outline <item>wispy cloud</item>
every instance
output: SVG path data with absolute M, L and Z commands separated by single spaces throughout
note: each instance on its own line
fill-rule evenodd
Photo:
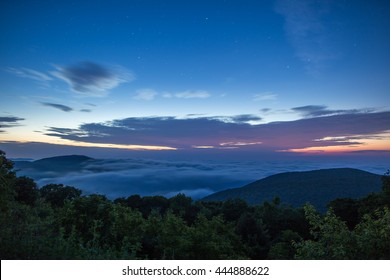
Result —
M 175 97 L 180 98 L 190 99 L 191 98 L 201 98 L 199 99 L 209 98 L 210 96 L 210 95 L 207 91 L 203 91 L 200 90 L 196 91 L 185 91 L 174 94 Z
M 260 112 L 264 113 L 265 114 L 270 112 L 271 111 L 273 110 L 270 108 L 263 108 L 259 110 L 261 111 Z
M 13 127 L 20 126 L 19 122 L 24 120 L 26 119 L 12 116 L 0 116 L 0 133 L 4 133 L 6 131 L 2 129 L 4 128 L 8 128 Z
M 135 77 L 129 71 L 121 67 L 109 67 L 98 64 L 94 62 L 84 61 L 86 62 L 80 62 L 76 64 L 68 66 L 55 66 L 58 71 L 52 71 L 51 74 L 60 79 L 68 83 L 72 90 L 77 93 L 90 96 L 105 96 L 108 90 L 112 89 L 123 83 L 132 81 Z
M 23 67 L 19 68 L 10 67 L 3 69 L 6 71 L 19 77 L 32 79 L 41 83 L 46 86 L 49 86 L 49 82 L 57 78 L 66 82 L 70 87 L 72 91 L 81 95 L 90 96 L 95 96 L 99 97 L 107 95 L 108 91 L 120 85 L 120 84 L 129 82 L 134 80 L 134 75 L 128 70 L 121 66 L 107 66 L 89 61 L 84 61 L 68 66 L 53 65 L 57 69 L 46 74 L 46 73 L 32 69 Z
M 134 99 L 141 100 L 149 101 L 154 99 L 157 96 L 161 96 L 164 98 L 168 98 L 189 99 L 206 99 L 212 96 L 211 95 L 210 93 L 204 90 L 189 90 L 178 92 L 169 92 L 165 91 L 160 93 L 155 90 L 151 88 L 146 88 L 144 89 L 139 89 L 135 92 L 137 93 L 134 97 Z
M 146 89 L 139 89 L 136 91 L 137 95 L 133 97 L 135 98 L 133 99 L 149 101 L 154 99 L 158 94 L 155 90 L 148 88 L 144 88 Z
M 225 143 L 220 143 L 220 146 L 234 147 L 235 146 L 244 146 L 259 145 L 263 143 L 261 142 L 227 142 Z
M 69 112 L 73 111 L 73 108 L 70 107 L 62 104 L 53 103 L 41 102 L 42 105 L 45 106 L 54 108 L 60 110 L 64 112 Z
M 256 101 L 267 101 L 276 100 L 277 96 L 277 94 L 271 93 L 260 93 L 262 94 L 257 94 L 253 95 L 253 100 Z
M 286 0 L 277 0 L 276 5 L 276 11 L 284 17 L 286 33 L 291 43 L 295 50 L 296 56 L 304 63 L 306 68 L 311 74 L 315 74 L 323 67 L 325 62 L 335 59 L 338 56 L 331 46 L 332 44 L 327 26 L 324 19 L 330 9 L 329 1 L 323 1 L 301 0 L 294 1 Z
M 243 115 L 225 116 L 216 116 L 209 118 L 211 119 L 218 120 L 227 123 L 234 123 L 241 124 L 239 123 L 246 124 L 244 123 L 249 124 L 257 123 L 262 120 L 262 118 L 256 115 L 252 114 L 241 114 Z
M 327 116 L 345 114 L 349 114 L 366 113 L 373 112 L 373 109 L 364 109 L 356 110 L 358 109 L 344 110 L 334 110 L 328 109 L 328 107 L 327 106 L 319 105 L 306 105 L 308 106 L 295 107 L 291 109 L 296 112 L 297 112 L 303 116 L 306 117 L 314 117 Z
M 161 95 L 165 98 L 174 98 L 172 97 L 187 99 L 192 99 L 196 98 L 201 99 L 205 99 L 211 97 L 211 95 L 209 92 L 202 90 L 196 90 L 192 91 L 190 90 L 186 90 L 188 91 L 176 92 L 178 93 L 165 92 Z
M 31 79 L 42 83 L 46 85 L 46 83 L 52 80 L 53 80 L 53 78 L 46 74 L 42 72 L 37 71 L 33 69 L 27 68 L 17 68 L 9 67 L 5 69 L 6 71 L 19 77 Z
M 255 122 L 260 121 L 263 119 L 260 117 L 255 115 L 249 114 L 241 114 L 243 115 L 238 115 L 231 117 L 231 120 L 236 123 L 242 123 Z

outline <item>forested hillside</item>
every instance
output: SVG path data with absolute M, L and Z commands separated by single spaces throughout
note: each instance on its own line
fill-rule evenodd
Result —
M 27 177 L 17 177 L 13 169 L 13 164 L 0 150 L 0 259 L 295 259 L 390 259 L 390 210 L 390 179 L 389 174 L 382 177 L 382 190 L 360 199 L 341 198 L 331 202 L 329 211 L 322 216 L 310 204 L 300 208 L 287 207 L 278 197 L 257 205 L 250 205 L 239 199 L 220 201 L 194 201 L 190 198 L 180 194 L 169 199 L 161 196 L 143 197 L 136 195 L 110 200 L 101 195 L 83 195 L 76 187 L 57 184 L 51 184 L 38 188 L 34 180 Z
M 360 198 L 372 192 L 377 192 L 381 190 L 381 176 L 361 170 L 349 168 L 337 168 L 298 172 L 289 172 L 276 174 L 254 182 L 240 188 L 229 189 L 218 192 L 204 198 L 207 201 L 224 201 L 230 199 L 240 198 L 253 205 L 260 204 L 266 201 L 270 201 L 277 196 L 285 203 L 292 205 L 294 207 L 300 207 L 307 203 L 314 205 L 316 209 L 325 212 L 327 204 L 331 201 L 340 197 L 356 198 Z

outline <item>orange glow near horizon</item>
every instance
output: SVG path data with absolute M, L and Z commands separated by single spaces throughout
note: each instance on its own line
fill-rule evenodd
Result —
M 159 146 L 139 145 L 131 145 L 119 144 L 99 143 L 78 142 L 69 141 L 74 143 L 64 144 L 65 145 L 75 146 L 82 147 L 89 147 L 110 148 L 120 149 L 133 150 L 152 150 L 156 151 L 169 150 L 177 150 L 177 148 L 170 147 L 164 146 Z
M 15 128 L 13 130 L 14 134 L 6 134 L 0 135 L 0 143 L 12 142 L 21 143 L 39 143 L 55 145 L 61 145 L 79 147 L 111 148 L 115 149 L 134 150 L 149 150 L 153 151 L 173 150 L 177 150 L 177 148 L 167 146 L 149 145 L 141 145 L 123 144 L 101 143 L 97 143 L 78 141 L 63 139 L 50 136 L 42 134 L 38 131 L 33 132 L 27 136 L 25 132 L 21 129 Z
M 325 154 L 353 152 L 366 151 L 390 151 L 390 133 L 381 134 L 373 135 L 369 138 L 364 138 L 364 136 L 356 136 L 357 141 L 362 144 L 341 145 L 319 146 L 314 146 L 310 147 L 293 149 L 283 150 L 285 152 L 290 152 L 312 154 Z M 316 140 L 318 142 L 330 140 L 336 140 L 344 141 L 344 139 L 348 139 L 348 137 L 326 137 L 322 139 Z
M 128 150 L 149 151 L 158 151 L 177 150 L 177 148 L 176 148 L 165 146 L 140 145 L 113 144 L 105 143 L 98 143 L 80 142 L 76 141 L 64 140 L 54 142 L 28 141 L 9 141 L 5 140 L 1 141 L 0 139 L 0 143 L 4 143 L 11 142 L 23 144 L 24 143 L 38 143 L 54 145 L 59 145 L 79 147 L 103 148 L 122 149 Z

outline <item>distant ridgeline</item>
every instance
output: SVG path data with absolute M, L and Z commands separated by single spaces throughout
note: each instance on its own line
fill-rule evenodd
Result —
M 19 160 L 14 162 L 15 169 L 17 170 L 19 169 L 23 171 L 23 175 L 29 175 L 29 170 L 39 171 L 44 172 L 64 172 L 77 171 L 81 169 L 86 163 L 92 161 L 93 159 L 89 157 L 81 155 L 69 155 L 65 156 L 57 156 L 48 158 L 44 158 L 39 160 L 33 161 L 21 161 Z
M 84 170 L 86 165 L 97 160 L 83 155 L 67 155 L 65 156 L 58 156 L 46 158 L 41 159 L 33 161 L 19 160 L 14 162 L 14 167 L 17 172 L 19 176 L 27 176 L 33 178 L 37 180 L 44 178 L 55 178 L 64 174 L 74 172 L 80 172 L 80 170 Z
M 320 211 L 325 211 L 328 203 L 337 198 L 360 198 L 373 192 L 377 192 L 381 190 L 381 176 L 371 173 L 356 169 L 348 168 L 338 168 L 336 169 L 325 169 L 302 172 L 291 172 L 276 174 L 254 182 L 242 187 L 229 189 L 218 192 L 203 198 L 204 201 L 223 201 L 231 199 L 240 198 L 253 205 L 257 204 L 261 204 L 266 201 L 272 201 L 275 197 L 279 197 L 282 203 L 288 204 L 294 207 L 299 207 L 308 202 L 315 206 Z

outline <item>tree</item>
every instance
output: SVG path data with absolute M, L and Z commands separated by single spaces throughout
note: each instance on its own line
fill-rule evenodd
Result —
M 187 197 L 183 194 L 178 194 L 175 196 L 170 198 L 169 201 L 169 207 L 175 215 L 184 216 L 187 211 L 188 211 L 192 204 L 192 200 L 191 197 Z
M 289 260 L 293 259 L 296 253 L 296 249 L 294 245 L 295 243 L 300 242 L 302 241 L 302 237 L 297 233 L 295 231 L 289 230 L 284 230 L 276 240 L 276 243 L 273 244 L 270 249 L 268 254 L 268 258 L 270 259 L 285 260 Z
M 28 177 L 23 176 L 21 177 L 17 177 L 14 181 L 14 188 L 16 192 L 16 196 L 15 199 L 20 202 L 29 205 L 33 206 L 38 198 L 39 197 L 39 193 L 38 188 L 34 180 Z
M 149 215 L 152 211 L 156 211 L 162 215 L 164 214 L 169 207 L 169 203 L 168 199 L 162 196 L 145 196 L 147 197 L 143 197 L 139 209 L 144 216 L 144 218 L 148 217 Z
M 53 207 L 63 207 L 66 201 L 70 201 L 81 196 L 82 191 L 73 187 L 69 186 L 65 186 L 62 184 L 49 184 L 44 186 L 39 190 L 41 197 L 45 199 L 45 201 L 49 202 Z
M 238 198 L 234 199 L 231 199 L 224 202 L 223 201 L 222 209 L 222 213 L 225 220 L 229 222 L 233 222 L 231 221 L 237 222 L 240 217 L 242 213 L 246 212 L 248 210 L 248 206 L 247 202 L 242 199 Z
M 0 150 L 0 178 L 1 182 L 3 182 L 7 180 L 15 178 L 15 172 L 11 171 L 13 170 L 13 162 L 10 160 L 6 158 L 6 155 L 4 151 Z
M 138 210 L 134 210 L 128 207 L 119 204 L 115 204 L 113 208 L 112 213 L 112 224 L 111 231 L 113 236 L 111 245 L 115 251 L 120 254 L 115 257 L 126 259 L 135 259 L 141 250 L 142 246 L 142 239 L 145 233 L 145 221 L 141 214 Z
M 255 211 L 256 209 L 257 214 L 262 220 L 268 231 L 271 240 L 276 239 L 282 231 L 287 230 L 291 230 L 297 232 L 300 236 L 305 237 L 309 235 L 308 224 L 305 218 L 302 208 L 294 208 L 281 204 L 276 198 L 272 203 L 266 202 L 259 206 L 256 206 Z
M 307 240 L 295 243 L 297 252 L 295 257 L 299 259 L 390 259 L 390 210 L 386 207 L 377 210 L 373 213 L 365 214 L 362 219 L 353 230 L 348 230 L 347 225 L 330 210 L 322 217 L 318 214 L 312 206 L 305 206 L 305 212 L 311 226 L 312 240 Z
M 115 199 L 114 202 L 114 203 L 123 205 L 129 207 L 133 209 L 140 209 L 142 205 L 142 199 L 140 195 L 136 194 L 137 195 L 132 195 L 126 198 L 123 197 Z
M 147 218 L 145 225 L 145 231 L 142 240 L 142 258 L 153 259 L 159 259 L 162 255 L 161 248 L 157 248 L 160 241 L 162 226 L 162 219 L 161 215 L 157 210 L 153 210 Z
M 355 230 L 356 235 L 358 252 L 356 256 L 357 259 L 390 259 L 390 212 L 389 208 L 385 207 L 376 211 L 371 215 L 365 214 L 362 220 L 357 226 Z
M 13 201 L 16 194 L 15 191 L 12 186 L 14 181 L 16 177 L 15 172 L 13 172 L 13 162 L 7 159 L 4 152 L 0 149 L 0 210 L 5 211 L 9 207 L 11 202 Z
M 385 196 L 390 197 L 390 170 L 388 170 L 382 177 L 382 192 L 383 192 Z
M 92 240 L 98 241 L 100 243 L 109 243 L 112 241 L 111 226 L 113 221 L 112 217 L 113 203 L 104 196 L 93 194 L 92 195 L 79 197 L 65 204 L 61 212 L 61 222 L 65 229 L 65 232 L 68 236 L 72 231 L 74 229 L 84 242 L 88 242 Z M 96 238 L 96 234 L 99 234 L 99 238 Z
M 183 194 L 178 194 L 175 196 L 170 198 L 169 201 L 169 208 L 173 213 L 174 214 L 181 217 L 190 225 L 195 221 L 198 214 L 200 208 L 198 205 L 194 205 L 191 197 L 188 197 Z
M 189 228 L 180 216 L 175 215 L 171 210 L 168 210 L 162 221 L 162 225 L 159 242 L 157 247 L 162 254 L 160 258 L 163 259 L 184 259 L 188 258 L 188 234 Z
M 270 243 L 270 237 L 268 231 L 261 218 L 257 213 L 249 212 L 244 212 L 240 217 L 237 223 L 236 229 L 236 233 L 240 236 L 246 251 L 246 255 L 252 259 L 266 259 Z
M 328 204 L 328 208 L 333 210 L 334 214 L 339 217 L 344 221 L 347 223 L 349 229 L 353 229 L 358 223 L 360 219 L 359 210 L 359 205 L 360 205 L 358 200 L 349 198 L 340 198 L 332 201 Z
M 210 260 L 217 259 L 242 259 L 244 256 L 239 238 L 235 232 L 232 224 L 228 223 L 220 216 L 216 216 L 209 220 L 202 215 L 199 215 L 193 226 L 190 229 L 188 235 L 188 249 L 189 259 L 206 259 Z
M 340 220 L 330 209 L 323 218 L 318 214 L 313 206 L 309 205 L 305 205 L 304 209 L 306 218 L 308 219 L 310 226 L 310 231 L 314 239 L 312 240 L 306 240 L 295 244 L 297 252 L 295 257 L 298 259 L 352 259 L 356 254 L 356 246 L 353 235 L 349 230 L 345 222 Z
M 197 201 L 195 204 L 195 206 L 199 209 L 198 214 L 200 214 L 204 216 L 208 219 L 210 219 L 215 216 L 222 215 L 222 208 L 223 202 L 221 201 Z

